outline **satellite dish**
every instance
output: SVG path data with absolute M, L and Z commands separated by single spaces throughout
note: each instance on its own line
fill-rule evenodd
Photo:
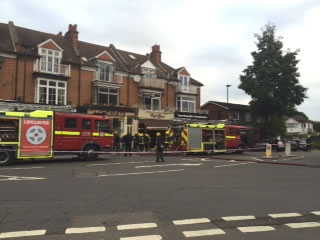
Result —
M 139 75 L 135 75 L 134 78 L 135 83 L 136 82 L 140 82 L 141 78 L 141 76 Z

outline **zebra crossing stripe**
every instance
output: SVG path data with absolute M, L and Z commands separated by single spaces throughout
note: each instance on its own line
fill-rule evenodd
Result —
M 318 222 L 304 222 L 300 223 L 294 223 L 284 224 L 287 226 L 291 228 L 307 228 L 316 227 L 320 227 L 320 223 Z
M 205 230 L 189 231 L 183 231 L 184 236 L 187 237 L 198 237 L 203 236 L 218 235 L 225 234 L 225 232 L 223 230 L 219 229 L 207 229 L 209 230 Z
M 75 228 L 67 228 L 65 232 L 67 234 L 74 234 L 89 233 L 98 232 L 102 232 L 106 231 L 106 228 L 102 226 L 100 227 L 91 227 Z
M 122 225 L 118 225 L 117 228 L 119 230 L 125 230 L 138 229 L 153 228 L 157 227 L 157 224 L 155 223 L 143 223 L 139 224 L 134 224 Z
M 197 219 L 189 219 L 179 220 L 175 220 L 173 221 L 174 225 L 183 225 L 192 224 L 207 223 L 212 222 L 207 218 L 199 218 Z
M 159 235 L 147 235 L 145 236 L 141 236 L 127 237 L 123 237 L 119 239 L 121 240 L 162 240 L 162 237 Z
M 257 232 L 272 231 L 276 229 L 270 226 L 250 226 L 248 227 L 238 227 L 237 229 L 242 232 L 245 233 Z
M 267 214 L 271 217 L 274 218 L 278 218 L 293 217 L 297 217 L 302 216 L 301 214 L 297 213 L 282 213 L 278 214 Z
M 0 233 L 0 239 L 12 238 L 21 237 L 38 236 L 45 235 L 46 231 L 47 230 L 33 230 L 31 231 L 24 231 L 10 232 Z
M 317 215 L 320 215 L 320 211 L 315 211 L 313 212 L 310 213 Z
M 249 216 L 234 216 L 222 217 L 223 220 L 227 221 L 231 221 L 246 220 L 251 220 L 256 219 L 255 216 L 251 216 L 251 215 Z

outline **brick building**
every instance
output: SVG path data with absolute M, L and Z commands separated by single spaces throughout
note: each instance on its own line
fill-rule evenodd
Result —
M 184 67 L 176 69 L 162 62 L 160 46 L 154 45 L 150 54 L 143 55 L 118 49 L 112 44 L 105 46 L 80 41 L 77 25 L 70 25 L 66 33 L 51 34 L 15 26 L 12 21 L 6 24 L 0 22 L 0 110 L 19 110 L 50 109 L 60 111 L 73 111 L 86 112 L 92 114 L 104 114 L 112 118 L 113 129 L 120 131 L 122 135 L 128 131 L 133 133 L 144 129 L 165 129 L 172 119 L 187 117 L 189 113 L 197 119 L 200 109 L 200 88 L 202 84 L 191 77 L 190 73 Z
M 222 102 L 212 101 L 208 101 L 208 102 L 202 105 L 201 108 L 202 110 L 207 112 L 210 120 L 227 120 L 229 123 L 241 125 L 251 125 L 253 120 L 250 106 L 241 104 L 228 103 Z M 229 113 L 229 118 L 228 116 Z

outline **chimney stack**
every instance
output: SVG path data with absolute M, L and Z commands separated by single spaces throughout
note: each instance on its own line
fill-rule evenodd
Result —
M 71 25 L 73 24 L 69 24 L 69 28 L 68 30 L 65 34 L 65 36 L 66 38 L 71 40 L 72 44 L 73 47 L 78 48 L 78 34 L 79 32 L 77 30 L 77 24 Z
M 153 47 L 152 45 L 151 59 L 155 62 L 159 64 L 160 62 L 161 64 L 161 56 L 160 45 L 154 45 Z

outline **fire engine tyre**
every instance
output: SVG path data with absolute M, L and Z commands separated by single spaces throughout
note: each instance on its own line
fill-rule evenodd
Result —
M 99 149 L 95 146 L 93 145 L 89 145 L 84 148 L 84 153 L 83 155 L 85 160 L 88 161 L 92 161 L 97 160 L 98 156 L 98 154 L 96 153 L 98 150 Z
M 0 166 L 5 166 L 10 164 L 13 160 L 13 154 L 10 150 L 4 149 L 0 149 Z

